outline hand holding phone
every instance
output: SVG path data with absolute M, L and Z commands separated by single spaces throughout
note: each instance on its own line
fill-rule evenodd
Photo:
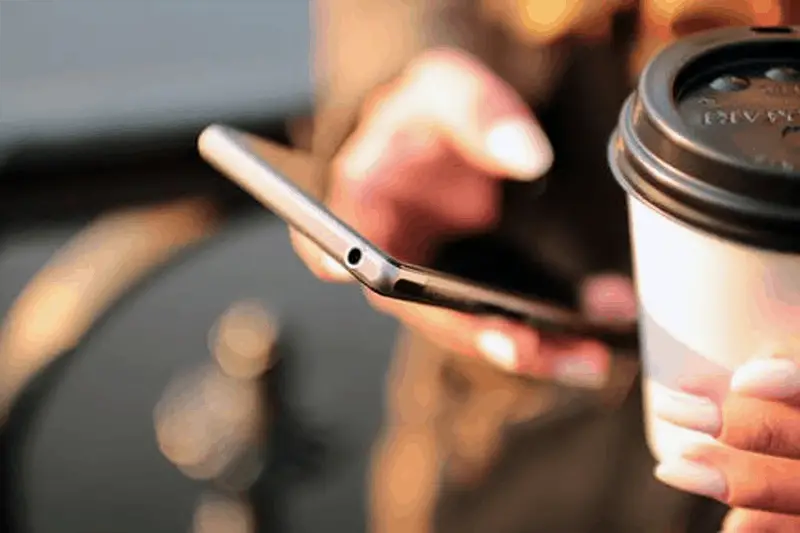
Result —
M 503 292 L 433 270 L 401 262 L 387 255 L 330 212 L 326 207 L 306 194 L 290 180 L 281 174 L 257 154 L 253 144 L 255 140 L 247 134 L 222 125 L 212 125 L 203 131 L 199 143 L 201 154 L 214 166 L 337 261 L 368 289 L 385 297 L 431 305 L 471 314 L 503 316 L 547 332 L 598 338 L 619 346 L 630 342 L 631 324 L 589 320 L 574 312 L 507 292 Z
M 553 338 L 557 333 L 598 337 L 622 346 L 636 339 L 633 323 L 590 319 L 570 310 L 554 307 L 419 267 L 413 256 L 420 247 L 413 244 L 433 241 L 447 231 L 465 234 L 489 227 L 497 217 L 499 177 L 533 178 L 548 166 L 547 157 L 520 156 L 520 144 L 540 142 L 518 130 L 535 128 L 535 121 L 510 89 L 472 59 L 439 51 L 415 63 L 408 71 L 417 73 L 399 81 L 375 106 L 364 111 L 363 120 L 335 160 L 330 203 L 370 238 L 351 230 L 317 202 L 303 202 L 304 223 L 286 209 L 299 199 L 290 181 L 275 176 L 274 168 L 255 157 L 244 156 L 265 141 L 228 129 L 238 140 L 212 148 L 205 133 L 200 146 L 207 159 L 294 226 L 313 239 L 371 289 L 373 303 L 416 327 L 448 349 L 488 358 L 507 369 L 545 377 L 552 376 L 561 358 L 597 361 L 596 370 L 602 375 L 609 351 L 596 340 Z M 437 92 L 448 92 L 450 106 L 430 106 Z M 419 132 L 419 124 L 429 125 L 432 132 Z M 357 248 L 348 265 L 347 254 Z M 419 225 L 420 220 L 436 222 L 430 225 Z M 436 76 L 423 74 L 435 70 Z

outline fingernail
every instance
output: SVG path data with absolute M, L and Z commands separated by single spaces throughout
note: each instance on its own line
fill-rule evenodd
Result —
M 613 320 L 633 320 L 638 313 L 635 290 L 632 282 L 629 278 L 617 275 L 597 275 L 586 280 L 583 284 L 581 298 L 587 314 L 598 317 Z
M 521 119 L 510 119 L 499 123 L 492 128 L 486 138 L 486 145 L 489 152 L 519 179 L 531 180 L 541 176 L 550 168 L 553 160 L 552 147 L 542 131 L 531 122 Z
M 653 410 L 657 417 L 673 424 L 714 436 L 718 435 L 721 430 L 722 423 L 720 410 L 716 404 L 710 399 L 675 391 L 670 391 L 663 394 L 654 395 L 652 399 L 653 403 Z
M 349 271 L 327 254 L 323 253 L 321 262 L 324 270 L 330 277 L 336 280 L 343 281 L 353 278 Z
M 517 352 L 515 344 L 509 337 L 499 332 L 493 331 L 486 331 L 479 334 L 477 340 L 477 348 L 486 359 L 498 366 L 507 370 L 515 370 L 517 366 Z
M 664 483 L 680 490 L 724 501 L 727 491 L 727 482 L 721 472 L 714 468 L 682 459 L 675 459 L 659 464 L 655 471 L 655 476 Z
M 597 363 L 597 359 L 580 356 L 566 356 L 556 358 L 553 364 L 553 378 L 560 383 L 569 386 L 598 389 L 604 386 L 608 377 L 607 372 L 604 372 Z
M 790 398 L 800 394 L 800 367 L 791 360 L 774 358 L 775 359 L 759 359 L 750 361 L 738 369 L 732 377 L 730 386 L 732 391 L 750 396 L 771 400 L 780 400 Z

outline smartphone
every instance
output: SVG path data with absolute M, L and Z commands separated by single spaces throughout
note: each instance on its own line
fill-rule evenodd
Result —
M 634 351 L 637 347 L 638 333 L 636 322 L 604 321 L 590 320 L 578 312 L 505 291 L 498 290 L 438 271 L 404 263 L 387 255 L 334 215 L 323 205 L 306 194 L 288 178 L 282 175 L 260 156 L 256 148 L 257 138 L 231 127 L 217 124 L 206 127 L 199 137 L 198 146 L 201 156 L 216 169 L 234 182 L 292 227 L 315 243 L 350 272 L 353 277 L 366 287 L 382 296 L 480 315 L 494 315 L 525 323 L 547 334 L 596 338 L 615 348 Z

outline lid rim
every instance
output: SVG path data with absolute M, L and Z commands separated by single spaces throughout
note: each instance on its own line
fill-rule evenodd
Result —
M 786 34 L 760 33 L 746 27 L 708 31 L 677 42 L 659 52 L 645 68 L 635 91 L 629 96 L 620 112 L 618 124 L 609 141 L 608 161 L 615 178 L 627 193 L 672 218 L 707 233 L 752 246 L 786 252 L 800 252 L 800 172 L 782 171 L 755 159 L 765 145 L 750 153 L 751 139 L 767 139 L 759 135 L 775 135 L 764 114 L 772 108 L 769 103 L 781 102 L 785 107 L 784 122 L 800 124 L 800 90 L 777 100 L 767 94 L 755 91 L 744 101 L 711 94 L 719 107 L 698 103 L 704 92 L 695 92 L 706 76 L 714 77 L 726 72 L 732 75 L 755 76 L 748 81 L 750 88 L 767 87 L 756 72 L 770 65 L 791 67 L 800 60 L 792 55 L 800 48 L 800 29 L 799 25 Z M 760 110 L 764 121 L 752 130 L 740 115 L 741 125 L 735 130 L 696 130 L 707 109 L 735 110 L 737 106 L 747 106 L 749 102 Z M 794 153 L 788 146 L 778 148 L 776 162 L 795 163 Z M 721 135 L 719 145 L 714 135 Z
M 621 114 L 623 118 L 619 127 L 615 131 L 621 140 L 627 154 L 632 154 L 632 161 L 628 161 L 630 165 L 643 171 L 636 174 L 641 178 L 649 180 L 653 186 L 672 191 L 678 195 L 690 198 L 707 206 L 736 215 L 768 220 L 777 218 L 782 220 L 793 219 L 800 223 L 800 206 L 788 206 L 746 196 L 734 191 L 726 190 L 712 183 L 703 182 L 679 170 L 668 162 L 661 159 L 637 138 L 628 118 L 632 108 L 626 103 Z
M 629 162 L 626 157 L 616 129 L 607 151 L 609 165 L 613 176 L 629 197 L 633 198 L 654 210 L 674 222 L 717 238 L 745 246 L 778 253 L 796 254 L 800 252 L 800 220 L 769 227 L 739 223 L 704 213 L 692 206 L 673 198 L 640 176 L 638 180 L 631 179 L 633 171 L 627 173 L 622 170 L 619 161 Z M 657 191 L 661 198 L 653 198 L 653 191 Z M 651 190 L 646 192 L 648 185 Z

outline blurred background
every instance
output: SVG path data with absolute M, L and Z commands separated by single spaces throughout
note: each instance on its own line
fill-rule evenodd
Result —
M 0 319 L 0 416 L 4 421 L 0 459 L 1 531 L 49 532 L 304 531 L 364 530 L 364 479 L 383 404 L 382 392 L 395 324 L 370 310 L 357 289 L 317 283 L 291 252 L 285 227 L 199 160 L 194 143 L 200 128 L 212 121 L 232 123 L 283 143 L 286 119 L 308 115 L 311 103 L 309 3 L 296 0 L 227 0 L 223 2 L 0 2 Z
M 406 0 L 379 2 L 340 0 L 320 3 L 326 36 L 312 36 L 308 0 L 228 0 L 131 2 L 0 0 L 0 532 L 274 532 L 365 531 L 369 455 L 384 412 L 384 388 L 396 332 L 395 322 L 369 309 L 358 288 L 318 283 L 293 254 L 285 226 L 199 159 L 194 141 L 209 122 L 228 123 L 286 145 L 290 136 L 305 148 L 315 86 L 310 56 L 324 67 L 319 132 L 314 151 L 331 157 L 355 120 L 362 97 L 426 44 L 450 43 L 496 55 L 511 80 L 544 102 L 555 87 L 551 56 L 530 54 L 544 43 L 557 49 L 574 34 L 589 38 L 582 48 L 621 65 L 619 79 L 599 75 L 593 54 L 581 55 L 566 69 L 589 77 L 593 107 L 603 100 L 610 123 L 616 120 L 617 106 L 649 56 L 671 39 L 722 23 L 776 24 L 783 14 L 796 15 L 797 2 L 770 0 L 682 1 Z M 483 41 L 471 24 L 487 19 L 486 32 L 503 27 L 519 56 Z M 472 517 L 491 510 L 467 498 L 451 508 L 456 532 Z M 556 91 L 574 119 L 585 119 L 571 92 Z M 631 32 L 632 42 L 610 40 L 611 27 Z M 468 449 L 481 438 L 458 436 Z M 347 8 L 355 17 L 332 16 Z

